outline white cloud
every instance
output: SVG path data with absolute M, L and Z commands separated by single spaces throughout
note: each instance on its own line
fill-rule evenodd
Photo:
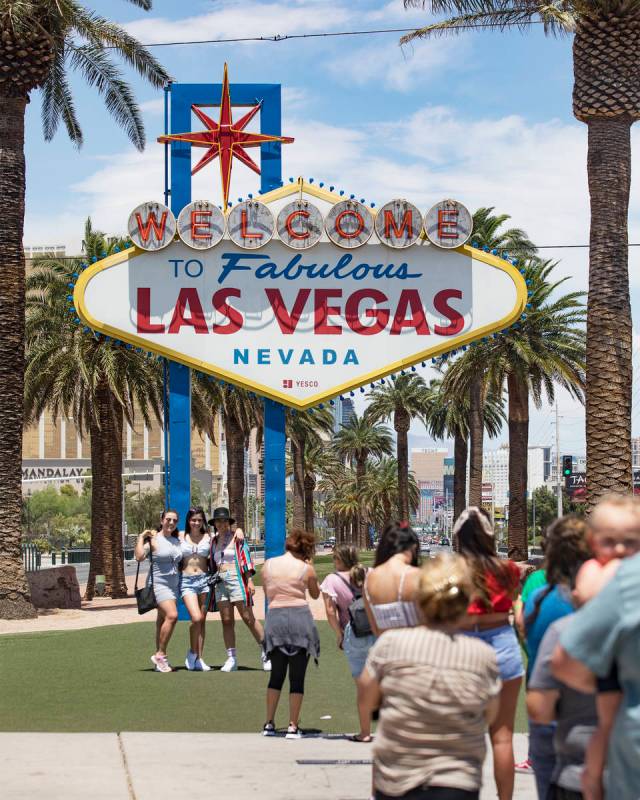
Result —
M 164 98 L 157 98 L 142 102 L 139 106 L 142 113 L 157 115 L 162 114 L 164 110 Z

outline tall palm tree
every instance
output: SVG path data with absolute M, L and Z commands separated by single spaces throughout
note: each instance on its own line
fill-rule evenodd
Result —
M 305 464 L 306 453 L 308 444 L 318 444 L 322 435 L 328 440 L 333 428 L 333 416 L 329 410 L 325 409 L 298 411 L 287 409 L 285 424 L 286 435 L 290 439 L 292 460 L 293 478 L 293 526 L 313 530 L 313 504 L 307 513 L 305 497 L 305 479 L 307 472 Z M 306 528 L 310 514 L 311 528 Z
M 86 594 L 87 600 L 94 596 L 96 575 L 104 574 L 106 593 L 112 597 L 127 596 L 120 516 L 122 501 L 123 420 L 133 425 L 136 411 L 140 412 L 146 424 L 151 424 L 151 416 L 159 421 L 162 395 L 160 366 L 156 358 L 127 346 L 123 346 L 80 327 L 69 313 L 68 300 L 69 286 L 83 268 L 80 260 L 59 261 L 44 259 L 37 263 L 27 280 L 26 310 L 25 416 L 28 422 L 35 422 L 47 408 L 55 418 L 60 415 L 73 419 L 81 433 L 89 433 L 90 439 L 92 477 L 90 566 Z M 87 260 L 118 250 L 117 240 L 104 238 L 104 234 L 93 230 L 89 219 L 85 228 L 84 248 Z
M 359 540 L 359 531 L 362 507 L 362 495 L 358 488 L 359 484 L 357 475 L 353 469 L 344 467 L 342 474 L 342 480 L 340 484 L 329 497 L 326 504 L 327 510 L 334 515 L 339 524 L 336 539 L 338 543 L 346 542 L 362 548 L 366 547 L 366 541 L 363 545 Z
M 318 438 L 311 443 L 307 441 L 305 446 L 304 463 L 304 502 L 305 522 L 304 527 L 306 531 L 314 532 L 314 498 L 318 477 L 336 468 L 336 457 L 332 450 L 328 449 L 325 442 Z
M 430 400 L 425 380 L 414 372 L 405 372 L 383 384 L 376 385 L 367 395 L 369 404 L 365 413 L 367 417 L 375 421 L 392 419 L 396 436 L 398 480 L 398 511 L 400 519 L 409 520 L 408 476 L 409 472 L 408 433 L 412 418 L 419 417 L 423 419 L 427 416 Z
M 362 498 L 362 489 L 366 471 L 367 460 L 371 457 L 378 458 L 392 453 L 392 440 L 390 432 L 387 427 L 376 422 L 365 416 L 354 414 L 349 420 L 335 435 L 333 441 L 337 453 L 355 466 L 355 491 L 360 503 L 360 507 L 358 515 L 358 546 L 366 548 L 368 537 L 367 514 Z
M 0 305 L 3 309 L 0 319 L 0 488 L 5 517 L 0 544 L 0 618 L 19 618 L 35 616 L 24 573 L 20 550 L 21 465 L 23 424 L 25 276 L 22 238 L 25 206 L 25 168 L 24 145 L 25 110 L 31 93 L 39 87 L 42 91 L 42 116 L 45 138 L 51 140 L 61 120 L 72 141 L 80 146 L 82 138 L 67 77 L 68 68 L 80 72 L 91 87 L 103 96 L 108 111 L 139 150 L 144 147 L 144 132 L 138 108 L 130 89 L 112 60 L 111 53 L 118 55 L 152 85 L 160 87 L 168 81 L 168 75 L 151 54 L 121 28 L 71 0 L 0 0 L 0 156 Z M 134 0 L 135 4 L 145 9 L 151 8 L 151 0 Z
M 454 520 L 464 510 L 466 503 L 466 477 L 470 420 L 470 406 L 469 393 L 465 391 L 457 392 L 444 392 L 442 379 L 434 379 L 429 386 L 431 401 L 427 422 L 427 426 L 430 436 L 435 439 L 454 438 Z M 501 393 L 489 392 L 484 406 L 483 415 L 484 430 L 492 439 L 500 433 L 505 418 Z
M 454 14 L 451 18 L 425 26 L 404 37 L 403 42 L 436 34 L 456 33 L 476 27 L 482 30 L 487 24 L 503 29 L 513 26 L 525 29 L 533 22 L 542 22 L 546 33 L 552 35 L 573 34 L 573 113 L 576 118 L 587 125 L 587 171 L 591 206 L 586 358 L 587 499 L 590 507 L 605 493 L 611 491 L 631 492 L 631 440 L 632 330 L 628 267 L 628 211 L 631 169 L 630 127 L 640 116 L 640 99 L 636 69 L 640 56 L 640 41 L 637 32 L 639 10 L 635 3 L 605 3 L 598 0 L 569 0 L 562 4 L 534 2 L 524 4 L 513 0 L 488 0 L 480 5 L 473 0 L 405 0 L 405 6 L 422 6 L 437 14 Z
M 508 393 L 509 448 L 509 556 L 517 560 L 525 560 L 527 556 L 527 463 L 530 396 L 538 408 L 545 393 L 550 403 L 554 397 L 554 385 L 558 384 L 579 400 L 583 398 L 585 353 L 583 292 L 560 294 L 559 290 L 566 279 L 554 281 L 551 275 L 557 263 L 533 258 L 524 263 L 525 278 L 529 286 L 530 296 L 526 318 L 507 332 L 480 347 L 486 367 L 488 385 L 497 393 L 506 385 Z M 475 358 L 464 355 L 452 368 L 462 380 L 469 380 L 475 368 Z
M 225 383 L 220 383 L 209 376 L 194 372 L 192 383 L 192 417 L 197 428 L 210 431 L 216 413 L 220 413 L 224 430 L 227 460 L 227 488 L 229 499 L 229 509 L 238 526 L 244 530 L 245 524 L 245 454 L 253 428 L 258 428 L 258 442 L 262 437 L 262 403 L 254 394 Z
M 501 254 L 509 254 L 521 258 L 534 256 L 538 249 L 528 237 L 525 231 L 519 228 L 503 228 L 504 224 L 512 218 L 507 214 L 494 214 L 495 207 L 481 207 L 473 213 L 473 226 L 472 241 L 473 245 L 491 251 L 496 250 Z
M 380 531 L 394 520 L 394 510 L 398 508 L 399 502 L 398 468 L 396 458 L 382 458 L 378 461 L 369 461 L 362 491 L 363 500 L 371 516 L 372 522 Z M 409 507 L 412 511 L 418 508 L 420 500 L 420 492 L 414 474 L 410 471 L 407 482 Z

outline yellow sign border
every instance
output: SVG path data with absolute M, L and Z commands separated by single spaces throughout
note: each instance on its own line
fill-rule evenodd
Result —
M 527 299 L 526 283 L 519 270 L 507 261 L 467 245 L 450 250 L 460 253 L 503 271 L 511 278 L 516 288 L 516 301 L 511 312 L 494 323 L 469 333 L 454 337 L 446 342 L 382 367 L 356 379 L 315 394 L 301 401 L 277 390 L 249 380 L 203 361 L 189 357 L 161 345 L 151 347 L 148 340 L 105 324 L 96 319 L 88 312 L 84 299 L 86 289 L 90 281 L 101 272 L 147 252 L 134 246 L 94 263 L 80 274 L 74 289 L 74 303 L 80 318 L 89 327 L 103 334 L 172 360 L 293 408 L 301 410 L 308 409 L 321 403 L 429 359 L 439 356 L 508 327 L 518 320 L 525 310 Z M 334 203 L 345 198 L 308 183 L 299 178 L 296 182 L 260 196 L 260 201 L 268 203 L 303 191 L 325 201 Z

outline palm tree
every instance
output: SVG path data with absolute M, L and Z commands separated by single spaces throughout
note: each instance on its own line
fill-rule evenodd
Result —
M 546 34 L 554 35 L 573 34 L 573 112 L 575 117 L 586 124 L 588 133 L 587 170 L 591 205 L 586 360 L 587 502 L 591 508 L 603 494 L 612 491 L 631 492 L 631 471 L 632 330 L 628 268 L 628 213 L 631 167 L 630 126 L 640 115 L 640 100 L 635 66 L 640 58 L 640 43 L 636 34 L 638 11 L 634 3 L 603 3 L 598 0 L 570 0 L 562 4 L 489 0 L 480 5 L 472 0 L 405 0 L 405 6 L 419 5 L 436 13 L 452 13 L 454 17 L 425 26 L 403 38 L 403 43 L 421 37 L 492 26 L 502 29 L 513 26 L 525 29 L 533 22 L 542 22 Z
M 396 444 L 397 452 L 398 484 L 399 495 L 398 500 L 398 511 L 400 519 L 409 520 L 408 476 L 409 472 L 408 433 L 412 418 L 419 417 L 424 419 L 428 412 L 430 399 L 425 380 L 414 372 L 404 372 L 397 376 L 392 376 L 388 382 L 374 387 L 368 394 L 369 405 L 365 413 L 368 418 L 375 421 L 392 419 L 397 438 Z
M 527 560 L 527 469 L 529 414 L 529 397 L 539 408 L 544 392 L 551 403 L 554 397 L 554 384 L 559 384 L 580 401 L 583 395 L 585 358 L 583 293 L 573 292 L 562 295 L 558 291 L 566 279 L 553 281 L 552 274 L 557 263 L 531 258 L 523 266 L 530 293 L 529 308 L 525 319 L 504 334 L 478 347 L 486 367 L 487 382 L 494 392 L 500 392 L 506 384 L 508 392 L 509 449 L 509 556 L 517 560 Z M 469 381 L 476 367 L 477 357 L 473 349 L 451 366 L 460 382 Z
M 71 0 L 0 0 L 0 106 L 0 217 L 2 224 L 0 231 L 0 301 L 3 311 L 0 318 L 0 489 L 5 517 L 0 548 L 0 618 L 34 617 L 35 611 L 31 603 L 20 552 L 21 465 L 23 428 L 25 276 L 22 239 L 24 222 L 25 184 L 24 133 L 26 107 L 33 89 L 42 88 L 42 115 L 45 138 L 50 141 L 62 120 L 72 141 L 80 146 L 82 138 L 67 77 L 68 68 L 79 71 L 90 85 L 104 97 L 107 109 L 138 149 L 144 147 L 144 132 L 138 108 L 130 89 L 111 59 L 111 53 L 117 54 L 151 84 L 158 87 L 166 83 L 169 76 L 147 50 L 121 28 Z M 134 0 L 135 4 L 145 9 L 151 8 L 151 0 Z
M 286 410 L 286 435 L 290 439 L 291 445 L 293 480 L 293 527 L 304 528 L 308 530 L 313 530 L 313 502 L 307 512 L 305 497 L 305 478 L 307 473 L 305 462 L 307 444 L 318 444 L 323 433 L 328 439 L 333 427 L 333 417 L 330 411 L 323 409 L 303 411 Z M 306 527 L 310 517 L 311 521 L 311 529 Z
M 366 417 L 354 414 L 347 423 L 335 435 L 333 441 L 337 453 L 355 465 L 355 492 L 360 503 L 358 515 L 358 547 L 366 547 L 368 539 L 367 516 L 362 498 L 362 489 L 366 471 L 367 460 L 371 457 L 379 458 L 392 453 L 392 439 L 388 428 Z
M 220 413 L 224 430 L 227 459 L 227 487 L 230 511 L 238 526 L 244 530 L 245 524 L 245 453 L 253 428 L 258 428 L 258 443 L 262 437 L 262 403 L 254 394 L 225 383 L 221 383 L 207 375 L 194 371 L 192 383 L 192 418 L 197 428 L 205 430 L 211 435 L 215 414 Z
M 431 401 L 427 422 L 429 435 L 435 439 L 454 438 L 454 519 L 456 519 L 466 506 L 466 477 L 470 420 L 470 404 L 468 392 L 444 392 L 442 379 L 434 379 L 429 386 Z M 505 418 L 501 393 L 489 392 L 483 410 L 484 431 L 493 439 L 500 433 Z
M 393 458 L 382 458 L 378 461 L 370 461 L 367 466 L 367 470 L 362 492 L 363 501 L 369 511 L 373 523 L 380 531 L 394 520 L 394 509 L 398 509 L 399 499 L 398 470 L 397 460 Z M 414 474 L 410 471 L 407 482 L 409 507 L 412 511 L 418 507 L 420 500 L 420 492 Z
M 104 574 L 106 593 L 112 597 L 127 596 L 120 516 L 123 501 L 122 490 L 123 422 L 134 425 L 134 409 L 140 412 L 146 424 L 151 424 L 151 415 L 160 420 L 162 390 L 159 363 L 155 357 L 83 330 L 69 313 L 68 300 L 69 288 L 83 267 L 80 260 L 60 261 L 44 259 L 37 263 L 27 280 L 26 309 L 25 415 L 28 422 L 35 422 L 47 408 L 54 417 L 62 415 L 75 421 L 79 431 L 90 435 L 92 479 L 91 515 L 91 553 L 86 599 L 94 596 L 96 574 Z M 88 260 L 118 250 L 117 240 L 104 238 L 104 234 L 93 230 L 89 219 L 85 228 L 84 250 Z
M 336 456 L 321 439 L 317 438 L 311 443 L 306 441 L 304 457 L 304 492 L 305 530 L 314 532 L 314 496 L 317 483 L 317 476 L 327 473 L 336 468 Z
M 529 238 L 524 230 L 517 228 L 502 229 L 503 224 L 511 219 L 510 215 L 504 214 L 494 215 L 494 207 L 481 207 L 473 213 L 473 225 L 472 242 L 474 246 L 491 251 L 496 250 L 500 254 L 514 255 L 520 258 L 531 257 L 537 252 L 537 248 Z
M 358 487 L 358 477 L 352 468 L 343 467 L 341 483 L 337 486 L 329 497 L 326 504 L 327 510 L 334 515 L 339 524 L 336 538 L 337 542 L 355 543 L 358 547 L 365 547 L 366 543 L 362 545 L 358 543 L 358 532 L 360 525 L 362 506 L 362 497 Z M 325 488 L 324 484 L 320 484 Z

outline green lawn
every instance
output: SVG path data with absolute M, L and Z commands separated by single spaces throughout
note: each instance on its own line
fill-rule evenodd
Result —
M 264 721 L 264 699 L 268 677 L 260 668 L 258 649 L 241 622 L 237 626 L 240 669 L 237 673 L 189 673 L 182 664 L 187 647 L 188 627 L 180 622 L 169 647 L 170 658 L 179 671 L 169 675 L 154 673 L 148 658 L 153 649 L 154 624 L 150 622 L 97 628 L 88 630 L 0 636 L 0 731 L 67 731 L 71 732 L 146 731 L 243 732 L 260 730 Z M 322 650 L 319 669 L 310 663 L 301 726 L 330 733 L 351 732 L 357 730 L 354 687 L 344 654 L 336 650 L 334 636 L 324 621 L 319 623 Z M 218 667 L 225 658 L 220 622 L 208 622 L 207 660 Z M 277 725 L 287 724 L 286 696 L 277 717 Z M 517 730 L 526 730 L 521 702 Z

